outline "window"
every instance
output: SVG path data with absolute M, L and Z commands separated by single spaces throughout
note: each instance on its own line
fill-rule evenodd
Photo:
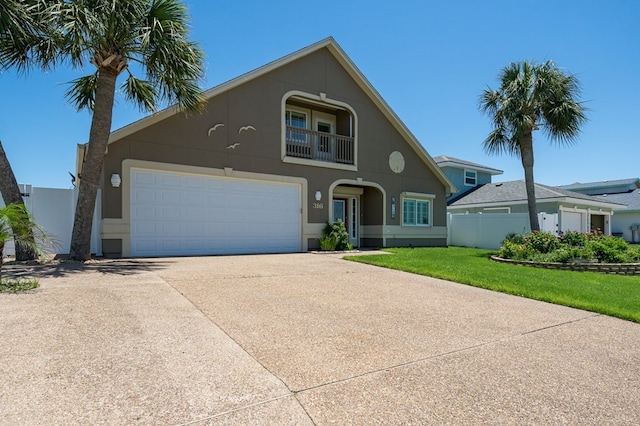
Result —
M 465 186 L 476 186 L 477 184 L 477 171 L 465 170 L 464 173 L 464 182 Z
M 286 125 L 289 126 L 305 129 L 307 128 L 307 114 L 302 112 L 291 110 L 286 110 Z
M 430 201 L 426 200 L 409 198 L 403 198 L 403 225 L 408 226 L 430 226 Z
M 285 113 L 285 122 L 286 126 L 298 128 L 307 130 L 307 113 L 299 111 L 287 109 Z M 307 132 L 297 132 L 293 130 L 287 130 L 286 135 L 287 140 L 291 141 L 295 143 L 307 143 Z

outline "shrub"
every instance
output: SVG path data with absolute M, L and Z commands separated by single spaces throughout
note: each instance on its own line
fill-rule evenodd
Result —
M 586 246 L 587 249 L 591 250 L 599 261 L 603 263 L 622 263 L 627 261 L 628 257 L 626 256 L 628 248 L 628 244 L 620 238 L 614 237 L 609 237 L 601 236 L 601 237 L 588 240 Z
M 560 243 L 557 237 L 551 233 L 545 232 L 531 232 L 525 237 L 525 241 L 535 252 L 542 253 L 548 253 L 559 248 L 560 247 Z
M 640 262 L 640 248 L 632 247 L 621 238 L 604 235 L 598 231 L 583 233 L 569 231 L 558 237 L 546 232 L 532 232 L 524 235 L 510 234 L 506 237 L 498 253 L 499 257 L 516 260 L 524 260 L 540 262 L 558 262 L 565 263 L 574 261 L 578 259 L 592 259 L 602 263 L 629 263 Z
M 535 251 L 530 247 L 525 244 L 521 244 L 514 242 L 509 241 L 505 241 L 497 255 L 502 258 L 518 260 L 528 260 L 534 255 Z
M 346 250 L 350 250 L 354 247 L 349 242 L 349 235 L 343 222 L 340 220 L 334 223 L 327 222 L 323 230 L 320 240 L 320 246 L 322 251 L 332 251 L 336 250 L 341 251 Z
M 512 233 L 508 233 L 502 243 L 503 244 L 506 242 L 510 242 L 518 244 L 524 244 L 524 237 L 522 234 Z
M 575 231 L 568 231 L 561 234 L 559 238 L 560 242 L 569 246 L 574 247 L 584 247 L 587 241 L 587 234 Z

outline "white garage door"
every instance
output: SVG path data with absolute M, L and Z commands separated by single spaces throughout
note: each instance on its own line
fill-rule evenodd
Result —
M 583 232 L 583 214 L 579 212 L 562 211 L 561 216 L 561 232 L 574 231 Z
M 131 174 L 131 256 L 160 256 L 185 255 L 259 253 L 295 252 L 301 250 L 301 200 L 300 185 L 268 182 L 134 169 Z

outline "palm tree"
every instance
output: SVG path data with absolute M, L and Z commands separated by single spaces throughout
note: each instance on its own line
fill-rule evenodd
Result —
M 483 149 L 490 154 L 498 154 L 505 153 L 520 157 L 524 169 L 528 208 L 531 230 L 538 231 L 539 227 L 536 205 L 533 169 L 534 165 L 533 140 L 533 131 L 542 129 L 551 141 L 567 145 L 575 142 L 579 134 L 581 125 L 586 121 L 585 108 L 577 99 L 580 93 L 579 83 L 575 76 L 565 74 L 551 61 L 539 64 L 524 61 L 519 63 L 512 63 L 501 71 L 499 78 L 501 87 L 495 91 L 489 88 L 482 93 L 479 104 L 480 110 L 492 118 L 493 129 L 483 143 Z
M 161 102 L 177 102 L 179 108 L 194 110 L 201 108 L 203 100 L 198 83 L 203 75 L 203 52 L 197 44 L 188 40 L 188 18 L 185 6 L 178 0 L 59 0 L 50 2 L 48 12 L 55 17 L 53 38 L 60 37 L 56 42 L 61 52 L 61 58 L 69 60 L 74 67 L 79 68 L 90 62 L 95 68 L 95 73 L 74 80 L 66 94 L 67 98 L 78 110 L 87 109 L 93 112 L 86 155 L 79 178 L 79 193 L 72 234 L 70 257 L 76 260 L 90 259 L 91 226 L 111 125 L 117 78 L 123 73 L 128 76 L 120 88 L 123 95 L 145 111 L 155 111 Z M 146 74 L 144 79 L 135 78 L 132 68 L 141 69 Z
M 53 62 L 52 49 L 51 51 L 53 38 L 43 37 L 47 27 L 47 16 L 42 12 L 45 8 L 43 3 L 37 0 L 0 0 L 0 70 L 15 68 L 19 71 L 24 72 L 33 67 L 47 68 Z M 0 140 L 0 192 L 6 206 L 23 203 L 21 192 L 5 151 Z M 25 235 L 16 242 L 16 260 L 32 260 L 36 258 L 37 252 L 33 250 L 34 240 L 32 232 L 28 231 Z

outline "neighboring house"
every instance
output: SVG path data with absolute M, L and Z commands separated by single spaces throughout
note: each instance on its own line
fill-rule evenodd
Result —
M 171 107 L 111 133 L 103 170 L 101 230 L 102 250 L 106 256 L 155 256 L 281 252 L 297 252 L 318 248 L 321 231 L 327 221 L 343 220 L 354 247 L 421 246 L 446 246 L 446 196 L 457 189 L 333 39 L 328 38 L 205 92 L 206 108 L 202 114 L 184 114 Z M 78 153 L 79 164 L 87 147 L 81 144 Z
M 583 232 L 593 229 L 599 229 L 607 235 L 611 235 L 611 218 L 613 211 L 622 208 L 620 204 L 599 198 L 541 184 L 535 184 L 536 199 L 538 212 L 552 215 L 557 214 L 557 230 L 562 232 L 570 230 Z M 524 180 L 485 184 L 450 203 L 448 211 L 453 214 L 484 213 L 528 213 L 526 192 Z
M 448 156 L 436 156 L 433 159 L 457 188 L 459 192 L 448 196 L 448 201 L 462 196 L 476 187 L 482 185 L 492 182 L 492 176 L 499 175 L 504 171 Z
M 628 179 L 583 183 L 576 183 L 569 185 L 560 186 L 559 188 L 594 196 L 604 201 L 622 204 L 625 206 L 614 209 L 611 221 L 611 230 L 612 234 L 621 236 L 627 241 L 636 243 L 640 242 L 640 178 L 630 178 Z

